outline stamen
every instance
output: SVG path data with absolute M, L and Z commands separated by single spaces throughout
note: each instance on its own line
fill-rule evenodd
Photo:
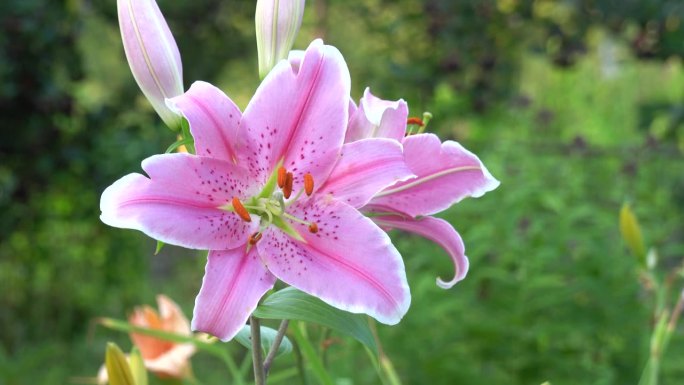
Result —
M 317 224 L 314 222 L 312 222 L 309 226 L 309 230 L 310 232 L 315 234 L 316 233 L 319 231 Z
M 286 170 L 284 167 L 280 166 L 277 171 L 277 181 L 278 187 L 282 189 L 285 185 L 286 181 Z
M 407 124 L 414 124 L 422 127 L 423 125 L 424 127 L 424 123 L 422 119 L 418 117 L 409 117 L 407 120 Z
M 240 218 L 247 222 L 251 222 L 251 218 L 246 208 L 245 208 L 237 197 L 233 197 L 232 201 L 232 205 L 235 212 Z
M 248 241 L 248 242 L 250 245 L 254 245 L 262 238 L 262 234 L 260 231 L 249 236 Z
M 287 172 L 284 185 L 282 188 L 283 194 L 286 200 L 291 196 L 293 185 L 293 175 L 291 172 Z
M 306 173 L 304 176 L 304 185 L 307 196 L 311 196 L 313 192 L 314 186 L 314 182 L 313 177 L 310 173 Z

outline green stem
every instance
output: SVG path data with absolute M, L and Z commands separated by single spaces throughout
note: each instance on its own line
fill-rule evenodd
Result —
M 250 325 L 252 345 L 252 351 L 255 385 L 265 385 L 265 376 L 263 364 L 263 358 L 261 344 L 260 322 L 258 318 L 252 316 L 250 319 Z
M 247 353 L 244 357 L 239 366 L 239 371 L 242 377 L 244 378 L 247 374 L 251 365 L 251 355 L 248 351 Z
M 263 370 L 266 378 L 267 377 L 272 363 L 276 356 L 280 345 L 284 337 L 289 325 L 289 320 L 282 320 L 269 352 L 263 364 Z
M 301 350 L 296 340 L 293 343 L 293 349 L 295 353 L 297 369 L 302 385 L 308 385 L 308 379 L 306 375 L 306 371 L 304 367 L 304 360 L 302 355 Z
M 312 371 L 318 379 L 320 384 L 327 385 L 335 385 L 332 379 L 326 371 L 320 358 L 304 333 L 305 333 L 305 325 L 302 323 L 297 323 L 293 329 L 293 336 L 301 350 L 303 356 L 311 367 Z
M 385 379 L 389 384 L 394 385 L 401 385 L 401 382 L 397 373 L 389 357 L 385 354 L 379 337 L 377 331 L 377 327 L 375 321 L 369 318 L 368 320 L 371 332 L 378 348 L 379 364 Z
M 243 377 L 236 363 L 230 353 L 224 350 L 220 350 L 223 352 L 219 355 L 226 365 L 233 379 L 233 383 L 237 385 L 244 385 Z

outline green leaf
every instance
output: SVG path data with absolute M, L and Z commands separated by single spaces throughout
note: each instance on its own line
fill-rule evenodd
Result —
M 308 363 L 313 373 L 318 379 L 318 383 L 325 385 L 334 385 L 333 380 L 327 372 L 319 354 L 316 351 L 310 342 L 308 337 L 306 334 L 305 324 L 301 323 L 294 323 L 292 329 L 294 338 L 296 341 L 303 357 Z
M 254 312 L 254 316 L 266 319 L 290 319 L 321 324 L 341 333 L 353 337 L 377 354 L 377 347 L 369 327 L 366 316 L 358 314 L 349 313 L 335 308 L 314 297 L 300 291 L 291 286 L 270 295 L 260 304 Z
M 261 326 L 261 342 L 264 353 L 267 354 L 270 350 L 278 331 L 265 326 Z M 252 350 L 250 331 L 250 327 L 246 325 L 238 332 L 234 339 L 249 350 Z M 293 348 L 291 341 L 285 335 L 277 351 L 277 356 L 278 356 L 292 352 Z
M 165 244 L 164 242 L 157 240 L 156 249 L 154 253 L 154 255 L 158 255 L 161 250 Z
M 189 123 L 187 119 L 183 117 L 181 123 L 181 135 L 182 139 L 186 140 L 190 140 L 190 142 L 186 144 L 185 143 L 188 153 L 193 154 L 195 154 L 194 139 L 191 133 Z
M 181 146 L 194 144 L 194 140 L 191 138 L 185 138 L 176 141 L 167 148 L 165 152 L 166 154 L 171 153 L 175 150 Z

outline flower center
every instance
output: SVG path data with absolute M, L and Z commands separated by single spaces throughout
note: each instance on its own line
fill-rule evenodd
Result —
M 267 182 L 261 192 L 257 195 L 242 201 L 235 196 L 230 203 L 220 208 L 233 212 L 246 222 L 251 222 L 253 214 L 260 217 L 259 231 L 250 235 L 247 241 L 249 245 L 254 245 L 261 239 L 263 231 L 271 225 L 274 225 L 298 240 L 304 241 L 301 235 L 284 219 L 306 225 L 311 233 L 318 233 L 318 226 L 315 222 L 305 221 L 287 212 L 288 208 L 294 204 L 304 192 L 307 196 L 313 195 L 314 183 L 313 176 L 309 173 L 304 174 L 304 187 L 298 191 L 294 197 L 290 199 L 293 191 L 294 175 L 283 167 L 279 166 Z

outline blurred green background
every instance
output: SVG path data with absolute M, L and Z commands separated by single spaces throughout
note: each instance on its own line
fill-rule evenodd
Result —
M 623 200 L 632 201 L 649 245 L 657 248 L 662 272 L 681 264 L 684 250 L 684 2 L 660 0 L 426 0 L 309 0 L 296 48 L 304 49 L 312 38 L 321 36 L 341 50 L 351 69 L 354 99 L 367 87 L 385 99 L 407 99 L 413 116 L 429 109 L 435 116 L 430 129 L 475 151 L 503 185 L 483 198 L 466 200 L 443 214 L 463 235 L 472 266 L 468 278 L 447 292 L 435 286 L 435 276 L 449 277 L 451 265 L 443 251 L 428 241 L 397 233 L 393 236 L 406 261 L 413 300 L 409 313 L 397 327 L 378 326 L 383 347 L 405 384 L 578 384 L 636 384 L 647 357 L 652 308 L 638 280 L 635 260 L 625 249 L 618 230 L 618 213 Z M 104 341 L 113 340 L 129 349 L 127 336 L 92 326 L 95 316 L 124 318 L 137 303 L 153 304 L 155 293 L 168 293 L 190 314 L 204 272 L 204 255 L 171 247 L 153 257 L 155 243 L 138 232 L 109 228 L 99 221 L 99 197 L 104 188 L 124 174 L 140 170 L 141 159 L 164 150 L 174 139 L 139 91 L 124 59 L 113 0 L 7 0 L 0 2 L 0 314 L 0 384 L 70 384 L 95 374 L 104 357 Z M 253 21 L 255 2 L 242 0 L 158 0 L 181 50 L 186 88 L 196 79 L 216 83 L 243 108 L 258 84 Z M 344 384 L 371 384 L 379 382 L 359 343 L 344 337 L 327 349 L 330 372 Z M 681 326 L 663 364 L 663 384 L 684 384 L 684 337 Z M 196 376 L 206 384 L 225 384 L 225 369 L 212 358 L 198 354 L 193 360 Z M 294 365 L 292 356 L 276 360 L 275 371 Z M 233 343 L 229 348 L 238 358 L 246 353 Z

